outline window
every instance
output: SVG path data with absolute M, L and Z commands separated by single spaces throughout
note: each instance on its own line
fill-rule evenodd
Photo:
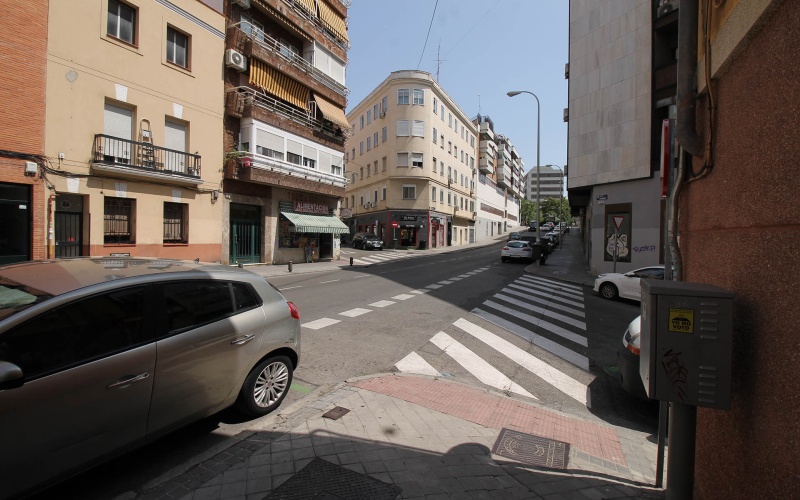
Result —
M 439 201 L 440 203 L 444 203 L 444 190 L 440 190 L 439 193 Z
M 414 89 L 413 92 L 413 104 L 416 105 L 424 105 L 424 90 L 420 89 Z
M 442 104 L 440 108 L 441 110 L 441 118 L 443 122 L 445 117 L 445 112 L 444 107 Z
M 387 135 L 388 127 L 384 126 L 382 129 L 381 134 L 381 138 L 382 138 L 381 142 L 386 142 L 387 138 Z
M 247 35 L 264 42 L 264 25 L 256 21 L 250 16 L 244 12 L 241 12 L 240 17 L 240 29 Z
M 382 159 L 382 170 L 384 173 L 387 169 L 387 157 L 384 156 Z
M 385 114 L 388 108 L 388 96 L 383 97 L 381 104 L 382 113 Z
M 457 119 L 456 119 L 454 123 L 454 130 L 457 134 L 458 133 L 459 127 L 459 123 Z
M 447 201 L 448 206 L 452 205 L 452 193 L 448 192 Z
M 287 152 L 287 161 L 294 164 L 299 165 L 303 164 L 302 163 L 302 156 L 298 154 L 290 152 Z
M 132 45 L 136 45 L 136 17 L 137 11 L 130 6 L 116 0 L 109 0 L 108 5 L 107 34 Z
M 412 136 L 419 137 L 424 137 L 425 122 L 421 120 L 413 120 L 412 131 Z
M 351 197 L 350 206 L 354 208 L 355 207 L 354 196 L 355 195 L 351 195 Z
M 457 146 L 454 146 L 454 157 L 458 158 L 458 150 Z
M 470 136 L 470 146 L 473 147 L 475 146 L 475 138 L 474 136 Z
M 373 135 L 373 144 L 376 148 L 379 142 L 378 136 L 378 132 L 375 132 Z
M 367 110 L 366 115 L 366 123 L 369 124 L 371 123 L 372 119 L 372 114 L 371 110 Z
M 452 167 L 448 166 L 448 181 L 451 181 L 453 178 L 452 171 Z
M 448 113 L 448 125 L 451 129 L 452 128 L 453 122 L 453 117 L 451 113 Z
M 433 128 L 432 136 L 432 140 L 434 144 L 437 144 L 438 135 L 437 133 L 437 129 L 435 128 Z
M 354 160 L 356 156 L 355 151 L 355 147 L 352 148 L 351 158 Z
M 135 244 L 134 220 L 135 208 L 135 200 L 126 198 L 105 197 L 104 204 L 104 244 Z
M 167 27 L 167 61 L 183 68 L 189 69 L 189 37 L 185 34 L 178 31 L 171 27 Z
M 470 157 L 470 167 L 474 169 L 474 157 Z
M 370 165 L 369 163 L 366 167 L 366 173 L 367 177 L 370 177 L 371 175 L 371 170 Z
M 376 103 L 373 107 L 373 118 L 377 120 L 379 116 L 379 105 L 377 104 Z
M 362 167 L 360 167 L 360 180 L 363 180 L 364 176 L 364 168 Z
M 402 195 L 403 199 L 416 199 L 416 186 L 412 185 L 404 185 L 402 189 Z
M 168 330 L 172 334 L 218 321 L 233 314 L 234 310 L 229 282 L 198 280 L 196 281 L 175 282 L 163 284 L 164 298 L 164 304 L 167 310 Z
M 361 115 L 360 118 L 360 129 L 363 129 L 364 127 L 364 115 Z
M 438 100 L 435 96 L 433 99 L 433 110 L 434 114 L 437 114 L 438 112 Z
M 410 124 L 409 120 L 398 120 L 397 123 L 397 136 L 410 136 Z
M 410 96 L 409 89 L 398 89 L 398 105 L 405 105 L 409 104 L 409 100 Z
M 432 161 L 433 171 L 435 173 L 436 173 L 437 167 L 437 159 L 434 157 Z
M 448 154 L 451 154 L 452 152 L 452 142 L 450 141 L 448 141 Z
M 355 183 L 356 179 L 356 175 L 354 172 L 352 175 L 352 183 Z
M 386 187 L 383 187 L 382 189 L 381 200 L 386 200 Z
M 374 163 L 374 173 L 377 174 L 378 172 L 378 163 L 377 159 Z
M 442 162 L 440 162 L 440 176 L 443 176 L 444 174 L 444 163 Z
M 371 137 L 367 137 L 366 142 L 366 149 L 367 151 L 371 150 L 372 144 Z
M 180 203 L 165 202 L 163 213 L 164 222 L 163 243 L 177 243 L 188 244 L 188 204 Z
M 378 192 L 376 189 L 374 192 L 374 201 L 377 202 L 378 200 Z
M 407 152 L 402 152 L 404 153 L 397 153 L 397 167 L 408 167 L 408 164 L 409 156 Z
M 440 146 L 443 150 L 444 148 L 444 143 L 445 145 L 444 136 L 442 133 L 440 136 Z
M 412 167 L 421 168 L 423 168 L 423 153 L 412 153 Z
M 364 142 L 362 141 L 360 141 L 359 148 L 359 154 L 362 155 L 363 155 L 364 151 Z
M 139 286 L 112 291 L 75 301 L 43 313 L 5 333 L 3 340 L 5 354 L 16 362 L 24 372 L 26 382 L 66 369 L 154 341 L 149 330 L 144 328 L 144 300 L 150 287 Z

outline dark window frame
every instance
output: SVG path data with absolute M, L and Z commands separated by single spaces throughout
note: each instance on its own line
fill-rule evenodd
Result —
M 163 217 L 163 244 L 188 244 L 189 207 L 187 203 L 164 202 Z
M 107 36 L 124 43 L 133 46 L 138 46 L 138 8 L 128 3 L 117 0 L 108 0 L 106 31 Z M 120 21 L 125 13 L 130 13 L 131 32 L 129 40 L 120 35 Z
M 168 24 L 166 36 L 166 61 L 171 64 L 188 71 L 191 71 L 191 36 L 188 34 Z M 179 54 L 177 50 L 179 47 L 178 42 L 181 37 L 185 43 L 183 50 L 184 65 L 178 59 Z
M 108 245 L 119 244 L 136 244 L 135 234 L 136 226 L 136 206 L 135 199 L 112 197 L 105 197 L 104 202 L 104 244 Z

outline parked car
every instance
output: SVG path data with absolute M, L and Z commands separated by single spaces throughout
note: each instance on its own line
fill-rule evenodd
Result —
M 359 232 L 354 235 L 352 243 L 353 248 L 370 249 L 374 249 L 383 250 L 383 241 L 379 239 L 377 235 L 373 233 Z
M 543 240 L 533 235 L 526 234 L 521 236 L 520 241 L 524 241 L 528 243 L 528 245 L 532 247 L 534 255 L 533 260 L 538 260 L 540 264 L 544 264 L 547 258 L 552 250 L 552 246 L 549 242 L 549 240 Z
M 664 265 L 646 267 L 625 273 L 606 273 L 598 275 L 594 284 L 594 291 L 600 293 L 604 298 L 613 299 L 620 297 L 637 301 L 641 301 L 641 292 L 640 279 L 664 279 Z
M 518 240 L 508 241 L 501 250 L 501 262 L 506 262 L 509 260 L 521 260 L 534 261 L 534 250 L 533 246 L 529 245 L 529 242 Z
M 510 232 L 508 238 L 509 241 L 514 240 L 519 240 L 521 236 L 522 235 L 518 232 Z
M 233 405 L 246 416 L 257 417 L 276 409 L 288 393 L 300 353 L 299 309 L 259 275 L 236 267 L 175 260 L 134 258 L 77 258 L 19 263 L 0 267 L 0 429 L 3 437 L 0 470 L 4 471 L 0 497 L 26 495 L 181 427 Z
M 560 239 L 559 234 L 553 231 L 547 232 L 544 236 L 551 239 L 556 247 L 560 244 Z
M 529 223 L 529 231 L 536 231 L 537 226 L 537 222 L 536 221 L 532 221 L 530 222 Z
M 617 363 L 619 370 L 619 379 L 622 386 L 627 392 L 641 399 L 648 399 L 640 374 L 640 351 L 641 329 L 641 316 L 637 316 L 629 325 L 623 336 L 622 345 L 618 350 L 617 355 Z

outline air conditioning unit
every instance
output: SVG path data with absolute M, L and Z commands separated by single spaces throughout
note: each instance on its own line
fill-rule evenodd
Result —
M 232 49 L 227 49 L 225 53 L 225 62 L 226 66 L 236 69 L 241 72 L 245 71 L 247 68 L 247 62 L 245 56 L 238 52 Z
M 380 118 L 384 118 L 386 114 L 386 110 L 385 109 L 381 109 L 379 112 L 379 116 Z
M 250 0 L 233 0 L 233 4 L 234 3 L 245 9 L 249 9 L 250 7 Z
M 365 210 L 366 209 L 370 208 L 370 203 L 365 203 L 364 206 Z

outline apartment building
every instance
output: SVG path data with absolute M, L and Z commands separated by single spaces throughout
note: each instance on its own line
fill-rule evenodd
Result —
M 472 121 L 479 135 L 478 154 L 478 178 L 476 194 L 476 241 L 482 241 L 507 232 L 513 227 L 520 225 L 519 221 L 524 163 L 510 139 L 506 136 L 495 133 L 494 124 L 489 116 L 479 115 Z
M 477 130 L 465 114 L 428 72 L 406 70 L 393 72 L 346 115 L 354 130 L 347 142 L 346 165 L 347 184 L 344 208 L 350 216 L 348 222 L 351 233 L 362 231 L 375 232 L 388 247 L 421 248 L 462 245 L 474 241 L 475 218 L 476 159 Z
M 593 274 L 611 272 L 615 265 L 613 251 L 617 248 L 616 269 L 622 272 L 664 262 L 663 248 L 662 149 L 662 122 L 675 115 L 676 73 L 677 10 L 658 9 L 653 1 L 641 0 L 624 5 L 606 0 L 594 2 L 571 2 L 569 62 L 566 75 L 569 80 L 568 139 L 568 189 L 572 215 L 581 219 L 586 256 Z M 615 220 L 622 221 L 618 229 Z
M 5 5 L 0 21 L 0 45 L 2 52 L 0 59 L 0 119 L 0 229 L 0 264 L 48 257 L 45 238 L 47 223 L 44 207 L 48 195 L 40 169 L 46 164 L 44 152 L 47 39 L 43 36 L 20 36 L 19 26 L 27 26 L 37 33 L 46 33 L 48 24 L 47 2 L 15 2 Z
M 45 152 L 48 160 L 41 170 L 49 191 L 46 202 L 37 208 L 47 215 L 49 256 L 58 257 L 109 255 L 151 256 L 221 261 L 219 194 L 222 162 L 223 88 L 219 65 L 224 52 L 224 20 L 220 2 L 209 0 L 77 0 L 68 2 L 49 2 L 47 61 Z
M 225 159 L 222 202 L 223 260 L 232 263 L 263 262 L 273 264 L 305 261 L 304 247 L 309 243 L 314 249 L 314 259 L 339 259 L 339 234 L 349 231 L 338 217 L 340 199 L 345 195 L 344 146 L 349 125 L 344 113 L 348 91 L 345 85 L 345 71 L 349 46 L 346 23 L 348 1 L 332 0 L 228 0 L 225 63 Z
M 524 198 L 529 201 L 535 201 L 537 196 L 537 185 L 540 200 L 551 198 L 559 199 L 562 195 L 565 184 L 564 177 L 564 171 L 551 165 L 543 165 L 539 167 L 538 180 L 537 184 L 537 173 L 536 166 L 523 175 L 523 188 Z

